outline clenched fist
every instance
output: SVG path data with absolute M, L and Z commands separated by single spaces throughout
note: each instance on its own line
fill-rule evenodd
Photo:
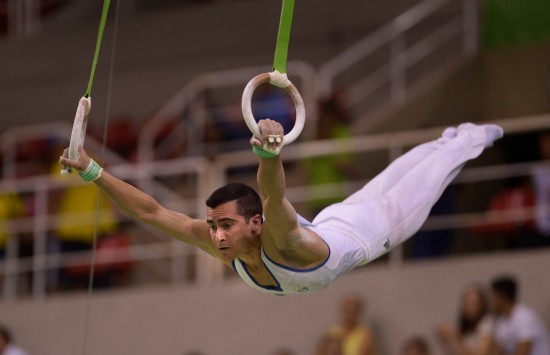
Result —
M 263 119 L 258 122 L 258 127 L 261 134 L 261 140 L 253 136 L 250 140 L 252 146 L 260 147 L 264 150 L 271 153 L 278 154 L 282 147 L 283 146 L 284 132 L 283 128 L 279 122 L 269 119 Z

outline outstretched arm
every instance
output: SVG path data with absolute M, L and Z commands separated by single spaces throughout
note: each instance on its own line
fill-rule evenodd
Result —
M 267 254 L 274 259 L 282 262 L 291 266 L 305 267 L 325 260 L 328 253 L 328 249 L 325 243 L 314 233 L 308 229 L 299 227 L 296 211 L 285 196 L 285 174 L 283 164 L 280 156 L 260 158 L 257 178 L 259 187 L 264 199 L 263 203 L 265 222 L 262 231 L 262 244 Z M 251 142 L 252 146 L 261 147 L 265 143 L 276 145 L 281 143 L 267 141 L 270 136 L 278 136 L 282 139 L 284 135 L 283 128 L 278 122 L 267 119 L 258 123 L 259 129 L 262 135 L 262 140 L 252 137 Z
M 215 256 L 216 252 L 211 241 L 208 226 L 205 221 L 194 219 L 163 207 L 160 203 L 151 196 L 143 192 L 131 185 L 103 171 L 100 178 L 94 181 L 97 186 L 124 212 L 138 220 L 151 225 L 174 237 L 183 241 L 197 246 L 209 253 Z M 85 170 L 91 160 L 83 148 L 79 147 L 79 160 L 71 160 L 67 158 L 67 150 L 65 150 L 63 157 L 60 158 L 60 164 L 71 167 L 79 171 Z
M 291 237 L 296 237 L 295 233 L 292 233 L 298 226 L 296 211 L 287 199 L 285 195 L 285 185 L 286 185 L 284 168 L 280 156 L 276 156 L 271 158 L 261 158 L 258 169 L 257 178 L 260 191 L 264 197 L 263 201 L 264 213 L 266 221 L 264 228 L 279 249 L 284 249 L 290 246 L 295 240 Z M 282 127 L 274 121 L 268 120 L 262 120 L 259 125 L 261 133 L 267 135 L 269 134 L 273 135 L 280 134 L 282 138 Z M 261 142 L 253 137 L 251 144 L 261 147 Z

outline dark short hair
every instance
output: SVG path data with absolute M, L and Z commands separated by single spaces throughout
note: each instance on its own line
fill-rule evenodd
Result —
M 246 221 L 258 214 L 262 217 L 263 213 L 262 200 L 256 191 L 248 185 L 241 183 L 229 183 L 217 189 L 210 195 L 206 201 L 207 208 L 215 208 L 225 203 L 232 201 L 236 201 L 237 205 L 237 212 L 244 217 Z
M 12 342 L 13 340 L 12 336 L 10 332 L 6 326 L 0 325 L 0 337 L 2 337 L 5 341 L 8 344 Z
M 404 348 L 414 347 L 423 353 L 429 353 L 429 347 L 427 341 L 423 338 L 419 336 L 415 336 L 410 338 L 405 341 Z
M 503 276 L 497 278 L 492 281 L 492 290 L 496 293 L 503 296 L 510 301 L 515 302 L 517 298 L 517 282 L 513 277 L 509 276 Z

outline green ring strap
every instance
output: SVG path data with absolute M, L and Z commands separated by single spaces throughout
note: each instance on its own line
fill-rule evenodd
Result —
M 110 0 L 104 0 L 103 5 L 102 13 L 98 33 L 96 44 L 95 52 L 93 60 L 88 86 L 85 94 L 83 96 L 87 98 L 90 97 L 94 78 L 95 71 L 97 64 L 99 54 L 103 35 L 107 17 L 109 7 L 110 3 Z
M 262 158 L 267 158 L 269 159 L 277 157 L 278 155 L 264 150 L 263 148 L 257 146 L 253 146 L 252 149 L 253 153 L 258 156 Z
M 294 4 L 295 0 L 283 0 L 282 9 L 280 20 L 276 46 L 273 70 L 276 70 L 283 74 L 286 73 L 286 68 L 291 27 L 293 14 Z

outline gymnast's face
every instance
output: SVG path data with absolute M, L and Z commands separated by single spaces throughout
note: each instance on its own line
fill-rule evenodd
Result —
M 238 213 L 237 205 L 236 201 L 230 201 L 214 208 L 207 207 L 207 222 L 210 228 L 210 235 L 214 245 L 225 260 L 232 260 L 242 255 L 244 255 L 258 248 L 260 244 L 260 235 L 262 224 L 261 216 L 257 215 L 251 218 L 247 221 L 245 217 Z

